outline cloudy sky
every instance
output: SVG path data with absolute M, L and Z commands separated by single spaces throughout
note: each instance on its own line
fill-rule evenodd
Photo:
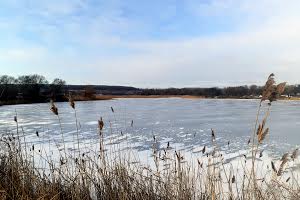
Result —
M 150 0 L 51 0 L 47 1 L 35 0 L 0 0 L 0 74 L 6 74 L 15 76 L 36 73 L 45 75 L 49 80 L 58 77 L 65 79 L 70 84 L 93 84 L 130 85 L 140 87 L 175 87 L 240 85 L 256 83 L 261 84 L 272 71 L 280 80 L 300 84 L 300 0 Z

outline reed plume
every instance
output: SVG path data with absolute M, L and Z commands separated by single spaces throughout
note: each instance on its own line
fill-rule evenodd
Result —
M 261 102 L 267 100 L 269 100 L 270 103 L 277 100 L 284 91 L 285 90 L 286 82 L 283 82 L 277 85 L 274 83 L 276 83 L 274 77 L 275 76 L 272 72 L 268 78 L 263 89 L 262 95 Z
M 285 164 L 288 162 L 288 155 L 290 154 L 286 153 L 282 156 L 281 161 L 281 163 L 278 171 L 277 176 L 281 176 L 283 172 Z
M 50 109 L 53 113 L 53 114 L 58 115 L 58 109 L 55 105 L 53 100 L 51 100 L 50 103 L 51 104 Z
M 104 123 L 102 117 L 101 117 L 99 121 L 98 119 L 98 127 L 101 132 L 104 126 Z
M 292 152 L 291 158 L 293 161 L 297 158 L 299 153 L 299 149 L 298 148 L 296 149 Z
M 69 101 L 69 105 L 74 109 L 75 109 L 75 104 L 73 96 L 72 97 L 71 93 L 69 93 L 69 99 L 68 97 Z

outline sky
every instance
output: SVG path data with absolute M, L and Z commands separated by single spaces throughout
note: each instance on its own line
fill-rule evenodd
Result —
M 286 81 L 290 84 L 300 83 L 300 0 L 150 0 L 5 0 L 0 0 L 0 74 L 15 76 L 27 74 L 42 74 L 50 81 L 57 77 L 64 79 L 69 84 L 91 84 L 124 85 L 147 88 L 180 87 L 219 87 L 236 85 L 263 84 L 270 73 L 274 73 L 279 81 Z

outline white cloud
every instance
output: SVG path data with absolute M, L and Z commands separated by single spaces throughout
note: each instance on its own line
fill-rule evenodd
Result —
M 2 61 L 9 62 L 17 62 L 15 63 L 24 62 L 29 62 L 33 60 L 42 60 L 46 55 L 46 50 L 40 47 L 33 47 L 29 48 L 20 48 L 10 49 L 0 50 L 0 58 Z
M 41 45 L 33 48 L 25 43 L 1 50 L 0 62 L 10 63 L 19 68 L 35 69 L 52 78 L 59 76 L 72 83 L 117 84 L 133 85 L 138 87 L 199 86 L 217 86 L 262 83 L 269 73 L 274 72 L 280 79 L 293 83 L 299 82 L 300 64 L 300 15 L 298 11 L 300 7 L 300 2 L 293 0 L 289 1 L 269 0 L 240 1 L 236 0 L 213 1 L 207 4 L 199 4 L 198 1 L 188 0 L 185 7 L 196 17 L 206 16 L 217 17 L 228 16 L 236 28 L 232 31 L 222 32 L 208 36 L 189 36 L 182 38 L 171 37 L 166 40 L 147 37 L 143 39 L 133 37 L 129 39 L 123 35 L 144 27 L 138 19 L 132 19 L 124 16 L 118 2 L 107 6 L 105 13 L 93 13 L 89 15 L 78 16 L 72 15 L 78 11 L 89 12 L 89 5 L 80 0 L 73 4 L 66 1 L 62 4 L 42 5 L 44 9 L 38 9 L 46 19 L 57 23 L 43 23 L 38 26 L 28 27 L 31 31 L 38 33 L 42 40 Z M 164 13 L 163 18 L 176 15 L 176 8 L 170 8 L 170 13 Z M 57 21 L 57 15 L 62 16 L 66 21 Z M 13 73 L 13 69 L 4 69 L 4 73 Z M 54 47 L 57 43 L 61 43 L 58 48 Z

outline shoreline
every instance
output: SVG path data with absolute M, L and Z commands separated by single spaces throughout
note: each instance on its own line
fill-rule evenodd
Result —
M 77 101 L 103 101 L 107 100 L 124 99 L 147 99 L 168 98 L 172 98 L 193 99 L 217 99 L 222 100 L 222 99 L 243 100 L 259 100 L 259 98 L 257 97 L 207 97 L 203 96 L 187 95 L 97 95 L 96 97 L 90 98 L 79 96 L 74 96 L 74 100 Z M 42 103 L 46 103 L 49 101 L 17 101 L 1 102 L 0 100 L 0 106 L 10 105 L 31 104 Z M 300 101 L 300 97 L 282 97 L 277 100 L 294 101 Z M 67 100 L 63 101 L 56 101 L 59 102 L 67 102 Z
M 258 100 L 261 98 L 257 97 L 210 97 L 191 95 L 97 95 L 94 100 L 105 100 L 122 99 L 131 98 L 136 99 L 140 99 L 145 98 L 143 99 L 152 98 L 173 98 L 192 99 L 225 99 L 248 100 L 246 99 L 253 100 Z M 300 100 L 300 97 L 281 97 L 277 100 Z

